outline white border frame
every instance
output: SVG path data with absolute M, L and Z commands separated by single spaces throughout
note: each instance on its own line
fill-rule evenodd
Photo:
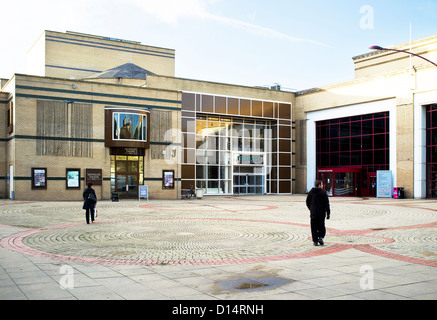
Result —
M 418 199 L 426 198 L 426 111 L 425 106 L 437 103 L 437 91 L 428 92 L 415 94 L 414 107 L 414 198 L 420 198 Z
M 112 137 L 111 137 L 113 141 L 124 141 L 143 142 L 148 142 L 147 129 L 148 131 L 147 124 L 148 118 L 148 114 L 131 112 L 114 111 L 112 114 Z M 121 128 L 119 123 L 120 119 L 119 115 L 122 114 L 126 114 L 131 115 L 140 116 L 144 117 L 146 126 L 145 128 L 146 130 L 145 131 L 146 139 L 121 139 L 119 138 L 115 139 L 114 136 L 114 115 L 117 114 L 118 116 L 118 128 L 117 133 L 119 137 L 120 133 L 120 128 Z
M 396 99 L 388 99 L 386 100 L 376 101 L 341 107 L 311 112 L 307 113 L 307 167 L 307 179 L 306 183 L 307 187 L 307 192 L 312 188 L 316 179 L 316 122 L 326 120 L 376 113 L 381 112 L 389 112 L 390 132 L 390 163 L 389 168 L 393 173 L 393 184 L 396 185 L 397 162 L 396 155 L 397 146 L 396 145 L 397 138 L 396 121 L 397 117 L 396 112 Z

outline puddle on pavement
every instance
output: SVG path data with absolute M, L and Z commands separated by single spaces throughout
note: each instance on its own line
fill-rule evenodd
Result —
M 249 290 L 263 288 L 268 286 L 267 284 L 254 281 L 247 281 L 249 282 L 244 282 L 237 286 L 236 289 L 239 290 Z
M 251 278 L 241 277 L 233 279 L 225 280 L 220 281 L 216 282 L 217 287 L 222 291 L 241 291 L 245 292 L 254 291 L 260 291 L 269 290 L 277 288 L 286 284 L 292 283 L 294 280 L 275 277 L 271 277 Z

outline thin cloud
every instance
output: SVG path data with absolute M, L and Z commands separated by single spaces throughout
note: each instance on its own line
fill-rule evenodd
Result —
M 324 46 L 328 46 L 320 42 L 314 40 L 296 37 L 268 28 L 249 23 L 243 21 L 225 17 L 209 14 L 205 16 L 211 20 L 214 20 L 222 23 L 228 25 L 236 27 L 245 29 L 250 32 L 261 36 L 270 37 L 274 37 L 282 39 L 293 42 L 304 42 L 311 43 L 317 45 Z
M 212 14 L 207 11 L 207 5 L 217 1 L 215 0 L 186 0 L 182 1 L 178 0 L 162 0 L 158 1 L 154 0 L 130 0 L 135 4 L 139 6 L 146 13 L 154 16 L 164 22 L 170 24 L 177 25 L 179 20 L 183 18 L 194 18 L 213 21 L 236 28 L 243 29 L 258 36 L 269 37 L 273 37 L 293 42 L 304 42 L 322 46 L 327 46 L 326 44 L 310 39 L 295 37 L 282 32 L 277 31 L 273 29 L 249 23 L 239 20 Z

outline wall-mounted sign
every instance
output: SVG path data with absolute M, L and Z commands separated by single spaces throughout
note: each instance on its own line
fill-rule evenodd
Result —
M 75 189 L 79 189 L 80 187 L 80 169 L 66 169 L 66 186 L 69 190 L 71 188 Z
M 321 173 L 332 173 L 335 171 L 332 169 L 319 169 L 318 172 Z
M 110 149 L 110 154 L 113 155 L 117 155 L 136 156 L 144 156 L 145 154 L 145 149 L 141 148 L 120 147 L 113 147 L 111 148 Z
M 32 189 L 46 189 L 47 187 L 47 168 L 32 168 L 31 176 L 32 182 Z
M 264 163 L 264 157 L 263 155 L 249 154 L 234 154 L 234 157 L 233 161 L 234 165 L 263 165 Z
M 102 169 L 86 169 L 86 184 L 91 183 L 94 185 L 102 185 L 102 179 L 103 181 L 102 173 Z

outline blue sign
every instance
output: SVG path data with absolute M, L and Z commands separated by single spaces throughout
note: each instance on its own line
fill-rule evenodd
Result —
M 392 172 L 388 170 L 384 170 L 380 171 L 377 171 L 377 198 L 391 198 L 393 189 L 392 185 Z
M 148 201 L 148 186 L 146 186 L 140 185 L 139 188 L 139 201 L 142 198 L 147 198 Z

